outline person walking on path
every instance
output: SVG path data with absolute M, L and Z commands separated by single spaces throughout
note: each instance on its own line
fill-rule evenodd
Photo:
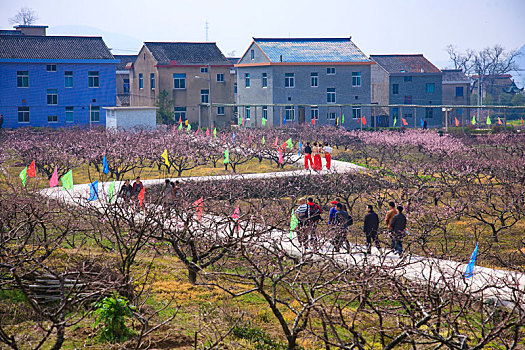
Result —
M 391 226 L 391 222 L 394 216 L 398 213 L 396 209 L 395 203 L 392 201 L 387 205 L 389 205 L 389 209 L 386 214 L 385 219 L 385 224 L 387 228 L 387 229 L 390 233 L 392 230 Z
M 367 254 L 371 254 L 372 241 L 374 242 L 377 249 L 380 250 L 380 244 L 378 238 L 379 219 L 378 215 L 374 211 L 372 205 L 367 205 L 367 213 L 364 219 L 363 232 L 365 233 L 367 244 Z
M 332 206 L 330 209 L 329 213 L 329 217 L 328 224 L 330 225 L 334 225 L 335 215 L 337 211 L 336 206 L 338 202 L 338 201 L 335 200 L 329 203 L 333 205 Z
M 130 179 L 126 179 L 124 184 L 120 189 L 118 195 L 118 197 L 122 198 L 124 202 L 126 205 L 129 204 L 130 201 L 132 196 L 133 196 L 133 188 L 130 183 Z
M 312 149 L 309 142 L 307 142 L 305 148 L 304 147 L 305 159 L 304 161 L 305 165 L 305 170 L 308 170 L 309 168 L 308 162 L 309 164 L 310 162 L 310 167 L 314 168 L 314 164 L 312 158 Z
M 308 197 L 307 200 L 308 212 L 307 210 L 308 223 L 310 239 L 313 243 L 317 241 L 316 234 L 317 225 L 321 219 L 322 210 L 318 204 L 314 203 L 312 197 Z
M 308 206 L 305 198 L 300 198 L 298 207 L 295 211 L 296 216 L 299 222 L 297 228 L 297 235 L 300 245 L 307 247 L 308 245 L 308 234 L 307 230 L 308 220 Z
M 320 154 L 321 149 L 320 148 L 317 144 L 318 143 L 314 143 L 313 151 L 314 157 L 314 170 L 318 171 L 322 170 L 322 162 Z
M 140 179 L 140 176 L 137 176 L 135 182 L 134 182 L 132 187 L 133 191 L 133 196 L 137 201 L 137 205 L 139 205 L 139 198 L 138 198 L 140 193 L 144 187 L 143 184 Z
M 406 228 L 407 222 L 406 217 L 403 213 L 403 206 L 397 206 L 398 215 L 397 213 L 391 221 L 392 233 L 391 237 L 392 241 L 392 248 L 395 254 L 397 254 L 401 257 L 403 253 L 402 243 L 402 239 L 406 236 Z
M 333 150 L 333 148 L 328 145 L 330 144 L 326 143 L 323 149 L 324 151 L 325 159 L 326 163 L 326 167 L 329 171 L 331 167 L 331 154 Z
M 332 242 L 334 246 L 334 251 L 339 252 L 343 245 L 344 245 L 348 252 L 350 252 L 350 245 L 347 238 L 347 233 L 348 227 L 353 224 L 353 220 L 346 210 L 345 212 L 342 203 L 336 203 L 336 211 L 335 215 L 334 224 L 336 228 L 335 236 Z
M 173 188 L 169 179 L 165 179 L 165 185 L 163 190 L 162 199 L 162 203 L 166 210 L 173 202 Z
M 180 199 L 182 195 L 182 192 L 180 186 L 180 181 L 178 180 L 174 181 L 176 182 L 171 182 L 172 189 L 173 193 L 173 202 L 174 202 Z

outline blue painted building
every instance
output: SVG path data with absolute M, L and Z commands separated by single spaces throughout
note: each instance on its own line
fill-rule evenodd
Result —
M 347 128 L 356 128 L 360 126 L 358 121 L 362 115 L 370 116 L 370 107 L 362 107 L 361 104 L 370 104 L 371 100 L 370 92 L 371 66 L 373 62 L 348 38 L 254 38 L 252 43 L 236 65 L 237 71 L 237 102 L 240 116 L 244 117 L 249 126 L 261 126 L 261 118 L 265 117 L 270 125 L 281 125 L 285 123 L 311 123 L 314 118 L 316 124 L 335 124 L 338 119 L 339 124 Z M 344 125 L 341 120 L 344 113 Z
M 45 30 L 37 36 L 33 30 L 32 35 L 18 34 L 0 34 L 0 97 L 0 113 L 4 118 L 4 128 L 16 128 L 25 126 L 42 127 L 60 127 L 72 125 L 82 125 L 105 126 L 106 120 L 104 107 L 116 105 L 116 60 L 100 37 L 45 36 Z

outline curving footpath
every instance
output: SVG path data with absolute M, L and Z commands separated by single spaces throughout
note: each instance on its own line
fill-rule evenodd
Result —
M 511 308 L 517 308 L 525 312 L 525 274 L 512 271 L 495 269 L 476 266 L 472 277 L 468 279 L 462 278 L 467 265 L 456 261 L 433 258 L 428 258 L 407 254 L 402 258 L 390 253 L 379 251 L 374 247 L 371 255 L 362 254 L 366 249 L 362 246 L 355 245 L 350 253 L 340 254 L 332 254 L 327 247 L 320 252 L 313 253 L 321 256 L 325 254 L 331 254 L 342 266 L 384 266 L 396 275 L 424 285 L 430 284 L 438 288 L 446 286 L 454 286 L 457 290 L 470 294 L 477 295 L 501 305 Z M 269 173 L 192 177 L 170 178 L 170 180 L 189 181 L 205 181 L 236 178 L 253 179 L 293 176 L 307 176 L 317 172 L 303 169 L 299 170 Z M 73 204 L 85 203 L 89 195 L 90 184 L 78 184 L 68 191 L 58 187 L 46 189 L 40 192 L 46 196 Z M 298 257 L 305 253 L 301 248 L 296 238 L 290 239 L 288 232 L 273 230 L 270 237 L 291 254 Z M 318 174 L 326 174 L 332 171 L 339 173 L 361 171 L 366 169 L 351 163 L 332 160 L 332 170 L 321 170 Z M 108 190 L 111 182 L 99 183 L 99 207 L 108 202 Z M 145 186 L 149 186 L 164 183 L 165 179 L 142 180 Z M 114 184 L 116 194 L 124 181 L 119 181 Z M 207 220 L 214 220 L 212 216 L 207 216 Z M 297 163 L 304 164 L 302 157 Z

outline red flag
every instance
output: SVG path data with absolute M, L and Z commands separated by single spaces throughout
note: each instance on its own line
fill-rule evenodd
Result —
M 196 201 L 192 204 L 196 207 L 197 219 L 198 220 L 200 221 L 202 217 L 203 213 L 203 196 Z
M 249 135 L 249 144 L 251 145 L 252 144 L 252 140 L 251 133 Z
M 141 206 L 143 206 L 145 197 L 145 189 L 146 188 L 142 187 L 141 192 L 140 190 L 138 197 L 140 207 Z
M 279 158 L 279 164 L 283 164 L 284 162 L 284 161 L 281 149 L 278 150 Z
M 455 126 L 458 127 L 459 125 L 459 119 L 458 121 L 457 117 L 455 117 Z
M 245 122 L 245 118 L 242 118 L 242 126 L 244 127 Z
M 403 125 L 405 126 L 409 125 L 408 124 L 405 118 L 401 117 Z
M 498 124 L 501 125 L 503 124 L 499 116 L 498 118 Z
M 287 143 L 285 141 L 281 146 L 280 148 L 283 150 L 286 150 L 287 147 Z
M 366 119 L 365 115 L 364 117 L 363 115 L 361 119 L 363 125 L 366 125 L 367 124 Z
M 315 125 L 316 123 L 315 118 L 313 118 L 311 122 L 312 125 Z
M 197 136 L 199 134 L 200 128 L 199 126 L 196 132 Z
M 278 146 L 278 138 L 277 135 L 274 143 L 273 146 L 277 148 Z
M 524 126 L 524 121 L 522 116 L 521 119 L 521 125 Z
M 36 176 L 36 172 L 35 161 L 34 159 L 29 167 L 28 166 L 27 173 L 29 177 L 34 177 Z
M 206 136 L 210 136 L 209 128 L 207 128 L 206 132 Z
M 176 130 L 176 127 L 174 123 L 173 128 L 173 132 L 177 131 Z
M 49 182 L 50 186 L 50 187 L 54 187 L 58 185 L 58 178 L 57 167 L 55 167 L 55 169 L 51 178 Z

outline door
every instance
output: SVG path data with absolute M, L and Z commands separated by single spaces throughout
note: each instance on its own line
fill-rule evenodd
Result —
M 304 124 L 305 122 L 305 107 L 298 107 L 298 123 L 300 124 Z

